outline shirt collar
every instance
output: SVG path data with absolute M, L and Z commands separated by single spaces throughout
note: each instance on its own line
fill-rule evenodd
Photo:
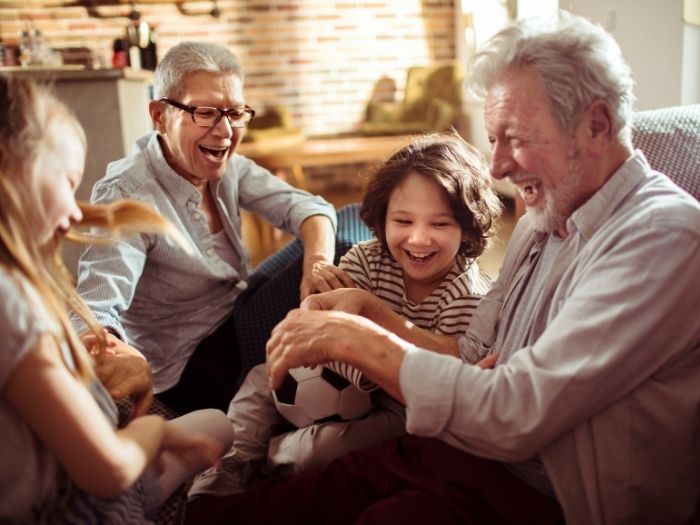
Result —
M 640 183 L 649 167 L 646 159 L 640 150 L 636 150 L 622 165 L 603 185 L 598 191 L 594 194 L 567 219 L 566 228 L 570 235 L 577 230 L 587 238 L 592 237 L 599 228 L 605 223 L 631 191 Z
M 201 200 L 201 195 L 195 186 L 174 171 L 165 158 L 159 139 L 158 133 L 155 130 L 151 135 L 146 146 L 146 155 L 153 171 L 156 177 L 167 191 L 170 193 L 175 202 L 183 204 L 193 199 L 198 205 Z

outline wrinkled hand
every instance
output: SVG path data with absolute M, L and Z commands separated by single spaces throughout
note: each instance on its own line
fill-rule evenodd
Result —
M 94 359 L 96 374 L 113 399 L 118 400 L 129 397 L 133 402 L 134 408 L 130 418 L 145 414 L 153 400 L 153 380 L 151 370 L 146 359 L 139 351 L 128 345 L 112 334 L 106 332 L 107 348 L 100 349 L 96 336 L 88 333 L 81 336 L 82 341 Z
M 163 451 L 168 451 L 186 463 L 195 466 L 207 467 L 215 465 L 220 459 L 223 452 L 222 444 L 202 433 L 188 430 L 171 423 L 166 423 L 167 432 L 162 443 Z
M 334 265 L 324 260 L 319 260 L 307 265 L 305 264 L 304 270 L 300 287 L 300 296 L 302 300 L 312 294 L 329 291 L 339 288 L 353 288 L 355 285 L 352 279 L 346 272 Z
M 319 294 L 312 295 L 306 298 L 299 307 L 303 310 L 335 310 L 369 317 L 369 312 L 375 309 L 389 308 L 384 302 L 375 295 L 366 290 L 358 288 L 342 288 Z
M 267 369 L 272 389 L 279 388 L 287 370 L 301 366 L 314 366 L 336 360 L 352 363 L 347 357 L 361 354 L 366 341 L 375 334 L 384 330 L 380 327 L 361 317 L 343 312 L 294 309 L 273 330 L 267 344 Z

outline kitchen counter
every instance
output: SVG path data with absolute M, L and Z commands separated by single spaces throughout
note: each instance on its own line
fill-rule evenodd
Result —
M 79 80 L 83 81 L 90 80 L 122 79 L 140 82 L 152 82 L 153 72 L 146 70 L 134 70 L 130 68 L 108 69 L 98 69 L 86 68 L 83 66 L 64 65 L 55 67 L 51 66 L 32 66 L 24 67 L 18 66 L 0 67 L 0 73 L 7 73 L 20 76 L 40 79 L 44 80 L 51 79 L 63 81 L 66 80 Z

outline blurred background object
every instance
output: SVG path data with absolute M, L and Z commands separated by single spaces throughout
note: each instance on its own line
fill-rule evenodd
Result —
M 464 77 L 463 69 L 459 63 L 451 62 L 446 64 L 410 67 L 407 72 L 403 98 L 400 102 L 393 101 L 385 102 L 386 94 L 393 92 L 385 76 L 380 79 L 366 108 L 365 119 L 359 126 L 360 133 L 366 135 L 390 135 L 420 133 L 432 131 L 443 131 L 452 126 L 458 129 L 463 127 L 462 100 Z

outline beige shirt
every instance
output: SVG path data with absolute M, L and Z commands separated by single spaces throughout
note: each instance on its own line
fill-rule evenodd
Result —
M 508 462 L 524 461 L 539 452 L 569 524 L 675 524 L 700 519 L 700 306 L 700 204 L 662 175 L 652 171 L 639 151 L 626 162 L 597 193 L 572 214 L 567 223 L 568 236 L 560 250 L 535 315 L 528 344 L 493 370 L 481 370 L 450 357 L 413 349 L 406 355 L 399 376 L 407 407 L 407 430 L 414 434 L 439 437 L 451 445 L 480 456 Z M 500 349 L 497 336 L 501 311 L 518 279 L 526 272 L 531 251 L 539 248 L 543 238 L 532 231 L 526 215 L 514 231 L 499 278 L 481 303 L 460 346 L 465 361 Z

